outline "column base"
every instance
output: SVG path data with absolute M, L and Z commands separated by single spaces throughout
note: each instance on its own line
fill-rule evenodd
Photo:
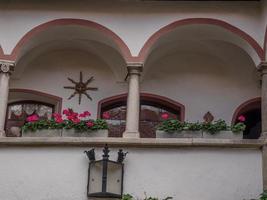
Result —
M 267 139 L 267 132 L 262 132 L 260 138 L 258 139 Z
M 0 137 L 5 137 L 6 135 L 4 130 L 0 130 Z
M 140 133 L 138 132 L 133 132 L 125 131 L 123 134 L 123 138 L 140 138 Z

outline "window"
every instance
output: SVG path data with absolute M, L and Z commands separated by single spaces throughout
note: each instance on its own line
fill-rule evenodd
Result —
M 246 127 L 246 128 L 244 132 L 244 139 L 257 139 L 260 137 L 261 133 L 261 100 L 260 98 L 256 98 L 247 101 L 240 105 L 236 110 L 234 114 L 233 120 L 233 124 L 234 123 L 238 122 L 238 117 L 241 115 L 243 115 L 246 119 L 245 123 Z
M 140 136 L 144 138 L 148 138 L 155 137 L 156 126 L 162 121 L 161 115 L 164 113 L 168 113 L 172 118 L 178 119 L 182 121 L 184 120 L 184 106 L 181 104 L 167 98 L 161 96 L 143 93 L 141 94 L 140 109 L 140 120 L 139 124 Z M 122 137 L 123 132 L 125 131 L 126 119 L 126 108 L 127 94 L 113 97 L 108 98 L 103 100 L 99 103 L 100 109 L 99 115 L 102 116 L 104 112 L 109 113 L 110 117 L 108 121 L 109 125 L 109 136 L 114 137 Z
M 24 124 L 26 122 L 26 118 L 31 115 L 36 114 L 42 119 L 46 119 L 51 118 L 52 114 L 54 110 L 54 106 L 53 105 L 35 101 L 19 101 L 21 102 L 16 102 L 8 104 L 6 122 L 6 135 L 10 137 L 12 137 L 21 136 L 20 129 Z

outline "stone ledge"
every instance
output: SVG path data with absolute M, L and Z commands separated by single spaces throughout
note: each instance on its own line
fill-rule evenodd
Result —
M 253 148 L 258 149 L 267 144 L 267 140 L 261 140 L 263 139 L 256 140 L 240 139 L 242 140 L 222 139 L 214 139 L 192 138 L 143 138 L 100 138 L 78 137 L 20 137 L 16 138 L 8 137 L 0 137 L 0 147 L 9 146 L 37 146 L 35 147 L 44 146 L 102 146 L 107 143 L 109 146 L 124 147 L 136 147 L 147 148 L 151 147 L 156 148 L 166 148 L 173 147 L 171 148 L 188 147 L 207 147 L 230 148 Z

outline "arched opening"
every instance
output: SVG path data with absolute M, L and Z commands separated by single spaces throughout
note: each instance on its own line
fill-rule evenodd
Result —
M 238 117 L 242 115 L 244 116 L 246 120 L 245 121 L 246 129 L 244 132 L 244 139 L 257 139 L 260 137 L 261 133 L 261 98 L 256 98 L 247 101 L 240 105 L 236 110 L 233 117 L 232 123 L 234 124 L 238 122 Z
M 163 34 L 159 34 L 156 40 L 151 38 L 152 43 L 148 43 L 150 47 L 146 54 L 142 80 L 142 91 L 158 94 L 184 103 L 187 109 L 187 119 L 190 121 L 203 121 L 203 114 L 209 111 L 214 115 L 215 119 L 231 120 L 232 112 L 235 106 L 242 102 L 249 96 L 259 96 L 261 92 L 260 87 L 260 78 L 256 66 L 260 59 L 262 52 L 248 35 L 242 37 L 229 27 L 225 28 L 225 23 L 214 20 L 183 20 L 184 23 L 174 23 L 164 29 Z
M 183 105 L 168 98 L 152 94 L 141 93 L 140 100 L 140 119 L 139 123 L 140 137 L 145 138 L 151 138 L 155 137 L 155 133 L 157 125 L 164 119 L 160 118 L 163 113 L 167 113 L 173 118 L 178 119 L 182 121 L 184 120 L 184 111 L 185 109 Z M 109 117 L 108 121 L 109 125 L 109 137 L 122 137 L 123 132 L 125 131 L 126 115 L 126 110 L 127 94 L 123 94 L 105 99 L 99 102 L 99 109 L 98 113 L 99 117 L 103 117 L 103 113 L 108 113 Z
M 101 25 L 86 20 L 62 19 L 45 23 L 38 26 L 25 35 L 14 51 L 16 54 L 16 69 L 11 78 L 10 85 L 15 88 L 19 87 L 28 88 L 52 94 L 56 94 L 64 99 L 62 103 L 64 108 L 71 108 L 77 112 L 82 112 L 88 109 L 92 114 L 92 118 L 95 118 L 97 113 L 97 102 L 102 99 L 115 93 L 123 93 L 128 90 L 120 81 L 124 80 L 127 73 L 126 62 L 125 58 L 129 53 L 125 44 L 121 41 L 117 35 Z M 70 99 L 69 98 L 73 92 L 69 89 L 63 87 L 72 85 L 68 78 L 72 79 L 75 81 L 79 80 L 80 71 L 83 75 L 83 82 L 86 82 L 90 77 L 94 77 L 89 87 L 95 87 L 99 90 L 88 91 L 91 99 L 83 95 L 80 104 L 77 95 Z
M 197 35 L 196 39 L 202 39 L 206 36 L 202 32 L 201 27 L 213 27 L 213 31 L 212 35 L 207 35 L 209 39 L 216 40 L 222 40 L 233 44 L 240 47 L 247 52 L 254 62 L 256 66 L 263 60 L 265 59 L 265 51 L 257 41 L 247 33 L 240 29 L 224 21 L 218 19 L 208 18 L 188 18 L 186 19 L 178 20 L 163 27 L 152 35 L 146 42 L 140 51 L 138 57 L 139 60 L 146 61 L 148 57 L 155 48 L 159 47 L 162 43 L 167 42 L 171 42 L 171 35 L 179 29 L 183 29 L 183 27 L 189 27 L 194 26 L 198 27 L 200 32 L 196 31 L 195 34 Z M 217 30 L 219 30 L 221 33 L 218 34 Z
M 50 118 L 53 112 L 61 112 L 62 98 L 52 95 L 37 91 L 32 90 L 20 89 L 10 89 L 8 105 L 6 117 L 6 121 L 5 128 L 7 137 L 14 137 L 21 136 L 21 128 L 24 124 L 26 122 L 26 118 L 31 115 L 36 114 L 42 119 L 46 119 Z

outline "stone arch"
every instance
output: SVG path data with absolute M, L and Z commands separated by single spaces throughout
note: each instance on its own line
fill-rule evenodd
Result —
M 77 19 L 67 18 L 65 19 L 56 19 L 39 25 L 35 27 L 25 34 L 16 45 L 12 51 L 13 52 L 9 55 L 1 55 L 0 53 L 0 59 L 5 59 L 9 60 L 16 61 L 18 60 L 19 56 L 21 56 L 23 48 L 24 47 L 36 36 L 46 30 L 53 27 L 60 26 L 69 26 L 73 25 L 91 28 L 98 31 L 100 33 L 104 35 L 112 41 L 125 60 L 126 61 L 132 57 L 130 51 L 128 47 L 125 43 L 119 36 L 109 29 L 104 26 L 92 21 L 87 20 L 83 19 Z
M 188 25 L 211 25 L 215 27 L 219 27 L 229 32 L 236 36 L 241 40 L 239 41 L 233 41 L 239 43 L 240 43 L 241 46 L 245 44 L 241 44 L 242 42 L 246 44 L 247 46 L 247 53 L 251 56 L 254 61 L 256 66 L 263 60 L 265 59 L 264 51 L 263 49 L 254 38 L 244 31 L 224 21 L 218 19 L 206 18 L 187 18 L 189 19 L 184 19 L 176 21 L 165 26 L 153 34 L 146 42 L 140 51 L 138 56 L 138 60 L 144 62 L 145 62 L 147 58 L 150 54 L 157 43 L 157 42 L 161 40 L 162 37 L 180 27 Z

